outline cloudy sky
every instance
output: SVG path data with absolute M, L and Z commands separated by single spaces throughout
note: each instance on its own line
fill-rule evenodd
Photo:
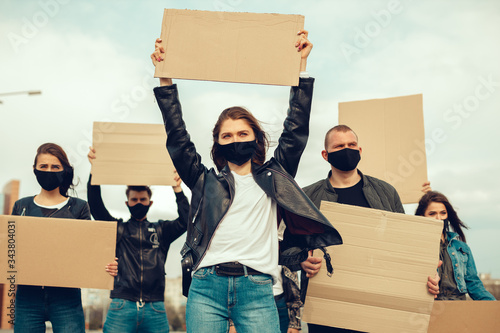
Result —
M 338 102 L 419 94 L 423 94 L 425 130 L 428 139 L 437 128 L 444 133 L 444 139 L 427 153 L 429 179 L 433 188 L 446 194 L 470 228 L 466 234 L 476 260 L 478 271 L 500 278 L 500 264 L 493 244 L 499 240 L 500 192 L 498 145 L 500 141 L 499 121 L 500 91 L 500 48 L 498 41 L 500 4 L 497 0 L 459 1 L 425 0 L 421 1 L 401 0 L 367 1 L 359 0 L 287 1 L 237 0 L 183 1 L 96 1 L 56 0 L 25 1 L 3 0 L 0 4 L 0 93 L 41 89 L 42 95 L 0 96 L 0 130 L 2 142 L 0 146 L 0 187 L 13 178 L 21 181 L 21 197 L 36 194 L 40 189 L 31 170 L 36 149 L 43 142 L 57 142 L 66 150 L 80 180 L 76 195 L 86 199 L 85 185 L 90 169 L 86 156 L 90 145 L 93 121 L 162 123 L 151 89 L 158 84 L 149 57 L 160 34 L 163 9 L 168 8 L 292 14 L 302 14 L 314 48 L 308 63 L 308 72 L 316 78 L 310 138 L 296 179 L 302 187 L 327 176 L 329 166 L 320 156 L 324 133 L 338 122 Z M 177 80 L 187 125 L 198 150 L 208 165 L 211 129 L 218 114 L 227 106 L 242 105 L 252 110 L 276 139 L 286 112 L 289 88 L 283 87 Z M 172 189 L 156 185 L 153 196 L 154 204 L 149 215 L 151 220 L 177 216 Z M 128 218 L 123 186 L 104 186 L 104 200 L 114 216 Z M 178 253 L 184 241 L 178 240 L 171 249 L 167 265 L 168 276 L 174 277 L 180 274 Z M 413 214 L 416 205 L 405 205 L 406 213 Z

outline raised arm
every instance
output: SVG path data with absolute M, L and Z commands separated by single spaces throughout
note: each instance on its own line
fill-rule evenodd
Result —
M 101 189 L 99 185 L 91 185 L 92 174 L 90 173 L 89 178 L 87 185 L 87 199 L 90 211 L 95 220 L 108 221 L 118 221 L 118 219 L 110 215 L 103 202 L 101 194 Z M 93 164 L 93 160 L 96 158 L 95 151 L 94 147 L 89 147 L 90 149 L 87 157 L 90 163 Z
M 189 203 L 181 188 L 181 180 L 176 171 L 174 176 L 174 180 L 178 183 L 174 186 L 172 186 L 176 196 L 177 209 L 178 213 L 178 218 L 172 221 L 160 221 L 163 231 L 163 241 L 169 244 L 174 241 L 179 237 L 187 230 L 187 226 L 189 213 Z
M 197 153 L 194 145 L 191 140 L 182 117 L 182 111 L 178 96 L 177 87 L 170 78 L 160 80 L 161 87 L 154 88 L 154 90 L 158 105 L 161 111 L 167 136 L 167 148 L 171 158 L 180 176 L 184 182 L 189 188 L 193 188 L 199 177 L 206 169 L 201 162 L 201 156 Z M 161 39 L 157 39 L 155 45 L 155 50 L 151 56 L 154 65 L 163 60 L 162 54 L 164 50 L 161 44 Z
M 307 143 L 309 132 L 309 124 L 313 90 L 314 78 L 300 78 L 298 87 L 291 87 L 288 112 L 284 124 L 284 128 L 280 138 L 278 147 L 275 151 L 274 156 L 287 171 L 291 175 L 295 177 L 300 159 Z M 295 45 L 298 52 L 301 52 L 301 71 L 305 72 L 308 57 L 312 48 L 312 43 L 307 39 L 308 35 L 308 31 L 302 30 L 298 34 L 298 39 Z

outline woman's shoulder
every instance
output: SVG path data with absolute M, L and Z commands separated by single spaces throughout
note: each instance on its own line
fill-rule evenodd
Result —
M 36 196 L 28 196 L 17 200 L 14 204 L 13 208 L 12 209 L 12 215 L 21 215 L 23 208 L 26 210 L 27 209 L 33 205 L 34 205 L 34 197 Z
M 15 203 L 15 205 L 28 205 L 34 203 L 34 197 L 36 196 L 32 195 L 34 196 L 29 196 L 18 199 Z
M 81 206 L 83 206 L 82 207 L 87 205 L 87 201 L 84 200 L 76 197 L 69 196 L 69 200 L 68 203 L 72 205 Z
M 448 232 L 448 237 L 450 240 L 451 246 L 453 246 L 456 250 L 461 249 L 465 251 L 469 252 L 471 251 L 470 248 L 467 243 L 464 242 L 459 239 L 458 234 L 452 232 Z

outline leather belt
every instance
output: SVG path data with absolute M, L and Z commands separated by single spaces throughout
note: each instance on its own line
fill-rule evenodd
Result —
M 258 275 L 265 274 L 261 272 L 253 269 L 247 266 L 245 266 L 238 262 L 230 262 L 228 263 L 224 263 L 216 265 L 215 266 L 215 271 L 217 275 L 222 276 L 244 276 L 245 274 L 250 275 Z M 245 267 L 246 269 L 246 274 L 245 271 Z

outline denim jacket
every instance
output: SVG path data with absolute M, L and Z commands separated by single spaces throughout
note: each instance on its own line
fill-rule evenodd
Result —
M 457 233 L 451 232 L 447 232 L 447 239 L 449 243 L 447 250 L 452 262 L 454 270 L 454 277 L 458 288 L 461 293 L 468 293 L 473 300 L 496 300 L 485 288 L 478 276 L 473 256 L 469 247 L 466 243 L 459 240 Z

